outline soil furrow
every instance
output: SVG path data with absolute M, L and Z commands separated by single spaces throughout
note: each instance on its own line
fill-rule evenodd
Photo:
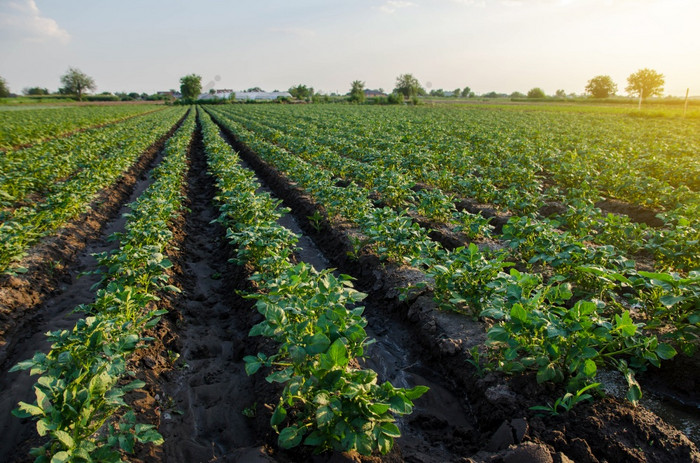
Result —
M 484 345 L 484 327 L 464 317 L 437 310 L 430 294 L 415 294 L 401 302 L 397 288 L 422 277 L 408 269 L 384 267 L 376 256 L 367 255 L 354 262 L 347 253 L 351 248 L 346 232 L 337 224 L 330 226 L 324 220 L 320 231 L 316 231 L 305 218 L 314 214 L 317 207 L 310 198 L 293 185 L 281 174 L 266 164 L 244 145 L 237 142 L 234 135 L 223 129 L 229 141 L 258 174 L 294 211 L 301 226 L 319 245 L 333 265 L 358 278 L 358 289 L 371 293 L 368 302 L 387 312 L 394 312 L 397 321 L 406 320 L 415 345 L 423 346 L 425 358 L 444 369 L 469 401 L 469 408 L 473 411 L 477 425 L 473 433 L 463 437 L 464 457 L 471 456 L 478 461 L 530 461 L 537 455 L 560 461 L 569 456 L 577 461 L 700 461 L 700 453 L 688 438 L 642 407 L 635 408 L 625 402 L 607 398 L 592 404 L 584 404 L 565 416 L 542 418 L 534 416 L 529 407 L 551 401 L 553 390 L 537 385 L 531 375 L 509 377 L 492 373 L 480 376 L 468 362 L 471 358 L 470 348 Z
M 185 114 L 165 135 L 142 154 L 136 163 L 129 168 L 115 184 L 101 192 L 91 203 L 87 212 L 68 223 L 54 234 L 43 239 L 41 243 L 30 249 L 27 256 L 19 263 L 28 269 L 27 273 L 13 276 L 0 274 L 0 364 L 4 363 L 14 338 L 30 329 L 33 314 L 39 311 L 44 300 L 72 282 L 71 270 L 77 262 L 76 258 L 92 240 L 99 239 L 108 223 L 118 216 L 120 208 L 128 199 L 142 175 L 152 168 L 167 139 L 179 128 L 186 116 Z
M 256 402 L 257 392 L 253 380 L 247 377 L 242 359 L 248 328 L 246 313 L 253 311 L 250 304 L 235 293 L 245 286 L 243 271 L 228 262 L 229 252 L 224 228 L 217 223 L 210 223 L 219 215 L 212 201 L 216 193 L 214 180 L 208 172 L 200 131 L 198 127 L 190 153 L 190 168 L 187 181 L 187 205 L 189 211 L 184 218 L 179 255 L 175 259 L 177 271 L 173 283 L 183 291 L 171 304 L 178 320 L 173 327 L 179 359 L 173 362 L 174 368 L 161 374 L 158 387 L 161 395 L 158 399 L 161 407 L 159 429 L 166 441 L 159 451 L 158 461 L 185 461 L 190 462 L 211 461 L 226 455 L 260 452 L 254 447 L 258 439 L 244 410 Z
M 49 268 L 47 278 L 54 279 L 58 287 L 38 304 L 33 316 L 25 318 L 20 326 L 8 336 L 1 352 L 0 367 L 5 372 L 20 361 L 30 358 L 38 351 L 48 352 L 51 347 L 44 334 L 49 331 L 72 329 L 82 314 L 72 312 L 78 305 L 92 303 L 95 298 L 94 284 L 100 281 L 100 275 L 89 273 L 97 269 L 97 262 L 92 254 L 112 251 L 120 244 L 107 238 L 115 233 L 124 231 L 126 220 L 124 214 L 130 211 L 128 205 L 139 197 L 153 181 L 149 174 L 162 160 L 164 139 L 160 144 L 147 152 L 114 189 L 103 193 L 102 197 L 106 202 L 89 213 L 80 236 L 66 237 L 69 247 L 53 249 L 58 253 L 74 252 L 67 263 L 57 257 L 54 276 Z M 7 462 L 34 461 L 28 454 L 30 448 L 40 445 L 43 440 L 37 437 L 35 423 L 32 419 L 18 419 L 10 414 L 19 401 L 34 402 L 33 386 L 38 378 L 25 371 L 1 374 L 0 381 L 0 434 L 4 437 L 0 441 L 0 461 Z M 69 234 L 73 229 L 77 230 L 77 223 L 64 233 Z

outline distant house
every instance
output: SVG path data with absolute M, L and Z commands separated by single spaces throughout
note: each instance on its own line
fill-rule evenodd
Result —
M 385 97 L 388 95 L 387 94 L 378 90 L 366 89 L 364 91 L 365 97 Z
M 178 99 L 182 97 L 182 93 L 175 91 L 170 90 L 172 91 L 159 91 L 158 90 L 157 95 L 162 96 L 166 96 Z

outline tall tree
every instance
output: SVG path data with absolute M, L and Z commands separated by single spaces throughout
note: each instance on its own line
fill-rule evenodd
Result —
M 8 97 L 10 94 L 9 88 L 7 84 L 7 82 L 1 75 L 0 77 L 0 97 Z
M 585 92 L 596 98 L 606 98 L 614 95 L 617 91 L 617 85 L 613 81 L 611 77 L 607 75 L 598 75 L 589 80 L 585 88 Z
M 462 90 L 461 95 L 462 97 L 467 98 L 471 96 L 471 90 L 469 86 L 465 86 Z
M 460 96 L 461 92 L 462 91 L 458 88 L 457 88 L 453 90 L 452 95 L 453 97 L 458 98 Z
M 663 86 L 665 82 L 664 76 L 656 71 L 645 68 L 632 74 L 627 78 L 628 84 L 625 90 L 630 94 L 639 96 L 643 100 L 651 96 L 661 96 L 663 90 Z
M 183 99 L 190 100 L 194 100 L 200 95 L 202 88 L 201 80 L 201 76 L 197 75 L 193 73 L 180 78 L 180 92 L 182 95 Z
M 396 87 L 393 91 L 400 94 L 407 98 L 416 96 L 424 92 L 421 86 L 419 81 L 411 74 L 402 74 L 397 77 L 396 82 Z
M 80 102 L 83 94 L 86 90 L 90 90 L 94 91 L 97 87 L 93 79 L 78 69 L 77 68 L 69 67 L 68 71 L 60 79 L 66 94 L 75 94 L 77 97 Z
M 351 88 L 349 101 L 354 102 L 361 103 L 365 101 L 365 94 L 364 92 L 365 82 L 356 80 L 351 83 Z

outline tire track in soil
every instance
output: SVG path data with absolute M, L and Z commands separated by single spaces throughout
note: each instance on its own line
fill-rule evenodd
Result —
M 130 188 L 131 192 L 121 200 L 121 205 L 104 225 L 98 235 L 88 242 L 74 259 L 64 280 L 65 284 L 43 302 L 34 315 L 24 322 L 20 331 L 9 339 L 2 353 L 0 383 L 0 436 L 0 462 L 29 462 L 35 460 L 27 454 L 31 448 L 42 445 L 45 440 L 37 436 L 35 421 L 28 419 L 20 419 L 11 415 L 11 410 L 17 407 L 19 400 L 32 403 L 35 399 L 33 386 L 39 376 L 30 376 L 28 371 L 10 373 L 7 371 L 20 361 L 31 358 L 36 351 L 49 352 L 50 345 L 44 334 L 49 331 L 72 329 L 83 314 L 71 311 L 80 304 L 89 304 L 95 300 L 95 290 L 91 287 L 100 280 L 101 276 L 94 274 L 80 274 L 97 269 L 97 261 L 91 254 L 111 251 L 119 246 L 119 241 L 109 241 L 108 237 L 114 233 L 123 231 L 127 220 L 124 214 L 130 211 L 128 205 L 139 197 L 153 182 L 150 173 L 163 159 L 162 144 L 155 155 L 134 172 L 135 182 Z
M 187 181 L 188 212 L 185 216 L 184 236 L 176 266 L 181 270 L 173 283 L 183 291 L 173 302 L 173 309 L 177 311 L 176 333 L 179 358 L 175 363 L 175 369 L 163 374 L 158 386 L 163 396 L 158 399 L 162 405 L 159 430 L 165 439 L 158 461 L 204 462 L 216 460 L 231 461 L 246 455 L 257 455 L 264 459 L 262 450 L 255 447 L 261 441 L 243 411 L 258 400 L 255 382 L 246 375 L 242 358 L 249 326 L 246 321 L 252 308 L 250 303 L 237 296 L 235 290 L 245 288 L 245 277 L 241 269 L 228 262 L 229 250 L 224 228 L 219 223 L 210 223 L 220 215 L 212 202 L 216 192 L 213 178 L 208 172 L 199 125 L 190 152 L 190 168 Z

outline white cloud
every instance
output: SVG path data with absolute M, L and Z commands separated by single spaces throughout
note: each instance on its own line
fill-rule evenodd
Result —
M 399 0 L 388 0 L 382 5 L 376 8 L 381 11 L 388 14 L 392 14 L 399 9 L 409 7 L 415 4 L 409 1 Z
M 64 44 L 70 40 L 70 35 L 66 30 L 61 28 L 55 20 L 42 16 L 34 0 L 15 0 L 0 3 L 0 40 L 20 40 L 28 42 L 40 43 L 54 40 Z

